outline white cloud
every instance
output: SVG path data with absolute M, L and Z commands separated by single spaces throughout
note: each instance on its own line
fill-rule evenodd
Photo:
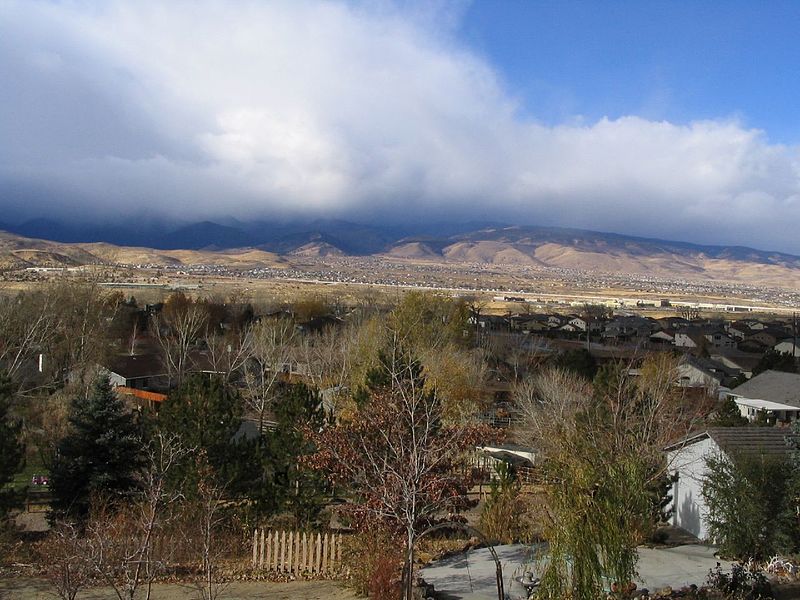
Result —
M 726 119 L 683 124 L 649 121 L 637 116 L 549 127 L 524 119 L 494 66 L 459 43 L 450 20 L 437 27 L 450 7 L 441 4 L 439 13 L 405 12 L 387 4 L 355 5 L 326 2 L 175 2 L 50 3 L 0 2 L 0 77 L 17 85 L 0 87 L 0 189 L 14 188 L 31 213 L 63 201 L 74 214 L 82 206 L 104 215 L 144 211 L 176 216 L 256 218 L 274 214 L 307 213 L 362 218 L 481 218 L 582 227 L 707 242 L 745 243 L 800 252 L 793 224 L 800 221 L 800 178 L 797 148 L 771 144 L 762 133 Z

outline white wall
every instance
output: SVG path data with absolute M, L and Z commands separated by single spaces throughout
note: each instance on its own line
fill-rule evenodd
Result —
M 701 493 L 703 480 L 707 472 L 706 458 L 711 455 L 719 453 L 719 448 L 711 438 L 707 438 L 682 448 L 668 453 L 669 468 L 671 474 L 678 473 L 678 479 L 673 486 L 673 496 L 672 505 L 674 509 L 672 519 L 672 524 L 683 529 L 703 540 L 708 538 L 708 531 L 706 519 L 707 511 L 705 503 Z

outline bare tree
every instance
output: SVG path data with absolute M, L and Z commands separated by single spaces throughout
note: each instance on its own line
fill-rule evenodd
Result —
M 151 599 L 152 585 L 156 578 L 165 571 L 166 564 L 165 557 L 157 555 L 155 542 L 165 531 L 165 525 L 169 519 L 168 508 L 182 498 L 182 494 L 167 487 L 167 478 L 172 469 L 191 451 L 182 445 L 177 435 L 158 433 L 148 448 L 148 467 L 141 476 L 140 492 L 133 502 L 112 511 L 102 504 L 87 526 L 87 543 L 89 560 L 97 576 L 113 589 L 119 600 L 134 600 L 142 593 L 146 600 Z
M 221 334 L 208 332 L 204 339 L 205 353 L 209 362 L 209 366 L 215 373 L 221 374 L 227 382 L 244 369 L 252 355 L 252 331 L 248 328 L 242 330 L 236 330 Z
M 443 422 L 443 403 L 434 391 L 426 391 L 424 381 L 419 375 L 419 367 L 400 352 L 397 345 L 386 363 L 388 387 L 374 390 L 370 399 L 360 410 L 356 419 L 319 432 L 306 432 L 320 450 L 308 460 L 310 465 L 325 472 L 332 482 L 348 486 L 355 493 L 355 502 L 347 507 L 362 526 L 368 526 L 370 520 L 379 520 L 404 537 L 406 558 L 405 575 L 406 598 L 410 600 L 414 551 L 419 535 L 438 518 L 446 518 L 450 512 L 463 508 L 469 477 L 464 469 L 466 452 L 486 432 L 483 428 L 461 424 L 448 425 Z
M 278 382 L 291 363 L 296 335 L 293 322 L 288 319 L 265 319 L 251 327 L 246 335 L 247 360 L 243 364 L 244 381 L 246 389 L 245 400 L 248 408 L 258 415 L 259 431 L 263 431 L 266 415 L 275 400 Z
M 79 592 L 91 582 L 91 566 L 87 560 L 87 550 L 86 545 L 77 528 L 70 524 L 63 523 L 53 528 L 47 541 L 43 546 L 42 559 L 45 565 L 45 576 L 59 599 L 64 600 L 75 600 Z
M 174 379 L 179 383 L 183 380 L 191 364 L 190 353 L 205 330 L 208 319 L 208 314 L 205 306 L 188 300 L 169 307 L 165 307 L 161 314 L 153 316 L 153 330 L 161 347 L 163 359 L 170 379 Z
M 219 578 L 219 564 L 225 550 L 220 538 L 220 529 L 224 521 L 222 513 L 222 502 L 224 495 L 224 487 L 218 484 L 211 468 L 202 454 L 197 461 L 197 468 L 199 476 L 197 497 L 195 504 L 194 520 L 197 536 L 195 540 L 199 550 L 199 572 L 193 584 L 197 600 L 217 600 L 228 586 Z
M 56 331 L 57 317 L 52 296 L 46 293 L 24 293 L 12 298 L 0 297 L 0 363 L 11 379 L 17 381 L 26 362 L 37 361 L 38 355 L 48 353 L 55 339 Z

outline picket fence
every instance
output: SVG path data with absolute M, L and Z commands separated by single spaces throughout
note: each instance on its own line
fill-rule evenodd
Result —
M 333 573 L 340 569 L 342 558 L 342 534 L 330 533 L 323 534 L 294 531 L 277 531 L 257 529 L 253 532 L 252 565 L 255 569 L 300 575 Z

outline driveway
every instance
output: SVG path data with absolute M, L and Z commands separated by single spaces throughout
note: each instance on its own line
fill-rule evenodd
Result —
M 638 568 L 639 574 L 638 585 L 653 590 L 669 586 L 677 589 L 690 584 L 702 585 L 705 581 L 709 570 L 714 568 L 719 561 L 715 556 L 716 548 L 702 545 L 687 545 L 668 548 L 640 548 Z M 464 553 L 435 562 L 421 570 L 421 576 L 448 600 L 497 599 L 495 564 L 488 549 L 483 548 Z M 514 580 L 528 571 L 537 574 L 537 567 L 543 551 L 543 546 L 508 545 L 495 547 L 502 565 L 505 590 L 511 599 L 522 599 L 526 597 L 523 587 Z

